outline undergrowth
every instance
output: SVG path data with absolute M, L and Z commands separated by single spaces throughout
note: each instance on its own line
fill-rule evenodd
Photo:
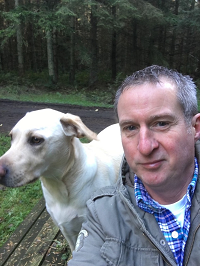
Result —
M 101 81 L 90 86 L 87 85 L 87 73 L 77 73 L 75 84 L 73 86 L 68 83 L 68 76 L 63 75 L 59 78 L 59 82 L 56 84 L 48 84 L 48 77 L 47 73 L 27 73 L 24 77 L 20 77 L 15 73 L 0 73 L 0 99 L 6 99 L 24 101 L 28 101 L 48 103 L 61 103 L 85 106 L 112 107 L 113 105 L 115 93 L 118 86 L 121 82 L 123 75 L 119 73 L 115 81 L 111 83 L 106 75 L 101 75 Z
M 0 185 L 0 200 L 1 204 L 0 213 L 0 246 L 2 246 L 12 233 L 28 214 L 36 203 L 37 203 L 42 196 L 42 192 L 41 187 L 39 179 L 37 182 L 18 188 L 7 188 Z M 10 146 L 10 137 L 6 135 L 0 135 L 0 156 L 4 154 L 8 150 Z
M 39 200 L 42 196 L 42 192 L 40 182 L 39 180 L 34 183 L 18 188 L 1 188 L 0 193 L 0 200 L 1 204 L 0 213 L 0 232 L 1 236 L 0 241 L 0 245 L 1 247 L 17 227 L 25 218 L 29 213 L 34 206 Z
M 34 206 L 39 200 L 42 196 L 42 191 L 39 179 L 34 183 L 17 188 L 7 188 L 3 186 L 0 186 L 0 200 L 1 204 L 0 213 L 0 246 L 2 246 L 12 233 L 17 227 L 24 219 L 29 213 Z M 0 135 L 0 156 L 4 154 L 8 150 L 10 146 L 10 137 L 6 135 Z

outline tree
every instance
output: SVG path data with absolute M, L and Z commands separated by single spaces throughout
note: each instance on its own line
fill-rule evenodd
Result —
M 158 0 L 82 0 L 36 0 L 14 0 L 0 0 L 1 9 L 0 30 L 1 53 L 0 62 L 2 71 L 18 70 L 22 74 L 24 70 L 44 72 L 48 69 L 49 77 L 52 84 L 56 83 L 63 74 L 69 77 L 69 83 L 80 87 L 92 85 L 92 89 L 100 84 L 105 85 L 129 74 L 136 70 L 152 64 L 159 64 L 178 69 L 180 71 L 198 77 L 199 65 L 200 20 L 199 1 L 193 0 Z
M 18 64 L 19 74 L 22 76 L 24 73 L 24 66 L 23 49 L 23 40 L 22 29 L 22 25 L 20 17 L 20 15 L 19 14 L 17 21 L 18 19 L 18 23 L 16 24 L 16 28 L 17 44 L 18 60 Z M 15 7 L 17 10 L 20 6 L 19 0 L 15 0 Z
M 70 61 L 69 78 L 69 83 L 72 85 L 74 85 L 75 79 L 75 26 L 76 18 L 73 16 L 71 16 L 70 23 L 71 23 L 71 27 L 70 42 Z
M 98 77 L 97 78 L 98 70 L 98 50 L 97 31 L 98 31 L 97 24 L 97 15 L 96 17 L 97 8 L 96 4 L 92 4 L 91 6 L 90 17 L 90 42 L 91 40 L 90 45 L 91 62 L 90 69 L 90 85 L 92 85 L 97 81 Z

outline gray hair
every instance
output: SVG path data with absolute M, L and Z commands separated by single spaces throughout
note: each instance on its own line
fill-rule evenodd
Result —
M 166 68 L 162 66 L 153 65 L 145 68 L 141 70 L 134 72 L 132 75 L 127 77 L 118 89 L 116 93 L 114 105 L 115 112 L 118 118 L 117 109 L 119 98 L 123 91 L 128 89 L 133 86 L 142 84 L 147 82 L 155 84 L 160 83 L 160 79 L 164 76 L 174 83 L 177 89 L 177 97 L 184 114 L 186 122 L 189 124 L 191 124 L 192 117 L 198 113 L 198 107 L 196 91 L 196 86 L 191 77 L 187 76 L 188 75 L 183 75 L 175 70 L 171 70 Z

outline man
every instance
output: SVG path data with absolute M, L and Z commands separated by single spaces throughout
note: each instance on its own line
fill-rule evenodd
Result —
M 198 166 L 200 162 L 200 147 L 198 143 L 200 136 L 200 115 L 197 108 L 196 87 L 190 77 L 160 66 L 152 66 L 136 72 L 125 80 L 117 92 L 115 102 L 121 133 L 121 137 L 125 155 L 121 168 L 120 177 L 116 187 L 108 187 L 96 192 L 88 203 L 88 220 L 83 226 L 77 242 L 76 250 L 73 254 L 73 259 L 69 262 L 69 266 L 77 265 L 86 266 L 92 265 L 99 266 L 109 265 L 132 266 L 156 266 L 179 265 L 198 266 L 200 262 L 199 254 L 200 246 L 200 187 Z

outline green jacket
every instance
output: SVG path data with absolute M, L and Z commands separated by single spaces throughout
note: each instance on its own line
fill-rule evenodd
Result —
M 73 259 L 67 264 L 71 266 L 124 266 L 165 266 L 169 265 L 173 266 L 177 266 L 172 252 L 169 247 L 153 215 L 145 212 L 138 207 L 135 200 L 134 189 L 128 185 L 123 184 L 124 176 L 129 174 L 129 169 L 124 159 L 122 166 L 121 177 L 115 187 L 106 187 L 97 191 L 87 203 L 89 213 L 88 217 L 88 221 L 84 223 L 82 229 L 86 231 L 81 231 L 77 246 L 77 251 L 73 251 Z M 200 178 L 198 178 L 197 184 L 192 202 L 191 213 L 191 225 L 189 234 L 185 249 L 184 266 L 200 266 Z M 200 166 L 200 142 L 196 146 L 196 156 Z

